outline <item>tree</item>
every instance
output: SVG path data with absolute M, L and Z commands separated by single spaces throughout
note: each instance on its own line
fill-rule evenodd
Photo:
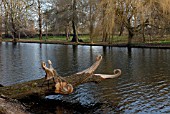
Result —
M 125 26 L 128 32 L 128 44 L 130 45 L 132 41 L 132 39 L 136 32 L 137 33 L 141 28 L 143 23 L 144 23 L 143 18 L 141 21 L 141 18 L 142 12 L 140 11 L 139 10 L 141 6 L 141 2 L 139 1 L 127 0 L 123 1 L 125 0 L 117 0 L 116 3 L 117 4 L 116 7 L 116 23 L 120 24 L 121 26 L 121 28 Z M 120 33 L 121 35 L 121 32 Z
M 98 37 L 102 36 L 102 41 L 105 42 L 109 40 L 109 42 L 112 36 L 113 36 L 115 20 L 115 9 L 114 11 L 115 5 L 115 1 L 111 0 L 99 0 L 101 1 L 97 1 L 96 5 L 95 14 L 95 20 L 94 17 L 92 23 L 94 24 L 93 27 L 94 31 L 94 35 Z
M 155 1 L 157 0 L 153 1 L 149 1 L 151 2 L 150 5 L 150 11 L 151 13 L 150 18 L 149 22 L 150 20 L 150 26 L 156 33 L 156 35 L 160 35 L 160 37 L 163 37 L 165 33 L 166 35 L 166 30 L 167 32 L 169 28 L 170 29 L 169 23 L 170 15 L 169 16 L 170 12 L 170 9 L 168 3 L 169 5 L 170 1 L 168 0 L 163 1 L 159 0 Z
M 3 0 L 3 7 L 5 14 L 5 27 L 8 32 L 8 30 L 13 34 L 11 34 L 15 42 L 16 40 L 16 38 L 20 37 L 20 33 L 22 29 L 26 28 L 28 20 L 28 13 L 28 9 L 32 4 L 32 1 L 22 0 Z M 29 4 L 30 2 L 31 4 Z
M 53 5 L 49 12 L 51 12 L 52 15 L 49 18 L 49 20 L 51 20 L 49 24 L 50 31 L 54 31 L 58 33 L 63 33 L 63 31 L 66 35 L 66 38 L 67 40 L 70 33 L 70 29 L 72 29 L 73 38 L 72 39 L 73 42 L 78 42 L 78 35 L 79 26 L 82 27 L 84 22 L 86 18 L 86 16 L 84 12 L 83 13 L 84 8 L 83 8 L 86 3 L 84 0 L 84 2 L 75 0 L 69 1 L 71 0 L 56 0 L 51 2 Z
M 4 3 L 4 12 L 5 10 L 4 14 L 5 12 L 4 16 L 5 14 L 4 19 L 4 27 L 5 31 L 4 29 L 5 33 L 5 37 L 8 37 L 9 26 L 8 28 L 9 24 L 8 25 L 9 21 L 9 15 L 7 9 L 6 11 L 6 7 Z
M 110 0 L 101 0 L 98 2 L 97 13 L 97 18 L 95 21 L 96 24 L 95 29 L 99 35 L 102 34 L 102 41 L 108 41 L 108 37 L 109 39 L 114 33 L 115 24 L 117 28 L 119 24 L 120 32 L 120 36 L 124 30 L 125 27 L 128 33 L 128 44 L 131 45 L 133 37 L 138 34 L 142 34 L 143 40 L 144 43 L 145 41 L 145 32 L 148 27 L 151 27 L 152 23 L 154 22 L 156 26 L 157 26 L 157 30 L 164 25 L 163 23 L 167 21 L 163 20 L 168 17 L 169 8 L 166 4 L 170 3 L 169 2 L 168 0 L 164 1 L 158 0 L 142 0 L 144 1 L 138 0 L 114 0 L 116 1 Z M 154 11 L 160 12 L 155 14 L 158 15 L 153 17 Z M 154 19 L 158 17 L 162 18 L 156 20 Z M 156 22 L 158 23 L 159 20 L 159 25 L 155 23 Z
M 41 4 L 40 0 L 37 0 L 38 4 L 38 15 L 39 29 L 39 39 L 42 40 L 42 15 L 41 8 Z
M 14 39 L 20 36 L 21 33 L 27 34 L 28 29 L 29 31 L 29 22 L 31 21 L 35 23 L 35 27 L 38 28 L 39 38 L 42 39 L 43 30 L 46 30 L 46 37 L 47 33 L 57 34 L 61 34 L 66 33 L 66 38 L 68 41 L 71 28 L 73 36 L 72 41 L 77 42 L 79 41 L 78 34 L 85 33 L 89 33 L 90 37 L 90 41 L 93 42 L 95 36 L 100 37 L 103 42 L 110 42 L 114 35 L 116 30 L 119 30 L 119 35 L 122 35 L 124 30 L 124 33 L 128 33 L 128 44 L 130 45 L 133 41 L 134 35 L 142 35 L 142 41 L 144 42 L 146 41 L 145 36 L 150 30 L 155 31 L 152 33 L 158 35 L 161 37 L 168 33 L 169 29 L 170 10 L 168 5 L 170 1 L 168 0 L 160 1 L 162 0 L 87 0 L 89 1 L 81 0 L 51 0 L 47 2 L 47 0 L 3 0 L 1 7 L 3 11 L 3 17 L 1 20 L 3 23 L 3 29 L 5 30 L 5 34 L 11 34 Z
M 2 39 L 2 6 L 1 4 L 0 13 L 0 42 Z M 2 1 L 1 2 L 2 4 Z
M 92 8 L 93 7 L 92 4 L 92 0 L 89 0 L 89 8 L 90 6 L 89 11 L 90 9 L 89 15 L 89 19 L 90 23 L 89 28 L 89 34 L 91 43 L 93 43 L 93 39 L 92 36 L 94 27 L 93 24 L 94 20 L 93 22 Z
M 69 0 L 56 0 L 48 2 L 48 4 L 51 4 L 51 7 L 47 9 L 46 10 L 44 14 L 45 16 L 48 15 L 48 17 L 44 20 L 48 20 L 48 28 L 50 33 L 57 34 L 64 33 L 66 34 L 66 38 L 68 41 L 70 34 L 71 23 L 72 17 L 72 2 Z
M 159 27 L 165 24 L 161 23 L 166 21 L 163 21 L 167 15 L 169 10 L 168 6 L 166 4 L 170 3 L 169 2 L 168 0 L 163 1 L 159 0 L 142 0 L 144 1 L 139 0 L 133 1 L 135 0 L 117 0 L 116 5 L 117 3 L 116 14 L 116 19 L 117 23 L 121 24 L 123 23 L 126 28 L 128 32 L 128 44 L 130 45 L 132 42 L 132 38 L 133 38 L 135 34 L 139 34 L 142 33 L 143 41 L 144 43 L 145 41 L 145 30 L 149 27 L 156 27 L 157 29 L 161 28 Z M 160 18 L 162 19 L 157 19 Z
M 77 23 L 76 24 L 77 15 L 76 11 L 77 7 L 76 9 L 77 4 L 77 0 L 73 0 L 72 10 L 73 12 L 72 19 L 72 23 L 73 35 L 72 42 L 78 42 L 77 29 L 76 25 Z

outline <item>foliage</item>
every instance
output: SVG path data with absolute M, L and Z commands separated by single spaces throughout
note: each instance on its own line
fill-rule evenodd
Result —
M 70 40 L 70 34 L 74 34 L 81 39 L 81 36 L 76 34 L 89 34 L 88 40 L 85 39 L 85 41 L 91 42 L 95 41 L 112 42 L 122 41 L 122 37 L 118 36 L 127 36 L 124 41 L 130 44 L 135 41 L 143 42 L 152 41 L 154 36 L 167 37 L 170 33 L 170 6 L 169 8 L 170 0 L 86 0 L 24 0 L 0 0 L 1 4 L 1 14 L 0 23 L 2 27 L 0 27 L 0 33 L 10 34 L 14 37 L 23 36 L 32 37 L 36 34 L 46 34 L 46 37 L 51 37 L 47 34 L 66 34 L 65 40 Z

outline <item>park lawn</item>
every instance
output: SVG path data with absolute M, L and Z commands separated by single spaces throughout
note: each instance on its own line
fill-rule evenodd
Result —
M 43 41 L 60 42 L 71 42 L 72 38 L 72 36 L 70 36 L 70 40 L 69 38 L 67 41 L 66 36 L 48 36 L 46 39 L 46 36 L 43 36 L 41 41 L 43 42 Z M 122 44 L 127 43 L 128 39 L 128 36 L 127 35 L 121 36 L 116 36 L 116 35 L 112 37 L 109 39 L 108 37 L 108 42 L 105 42 L 105 43 L 118 44 Z M 144 43 L 151 43 L 166 44 L 170 44 L 170 36 L 165 39 L 161 38 L 151 38 L 153 39 L 151 40 L 150 42 L 148 37 L 146 37 L 146 42 Z M 83 40 L 84 43 L 90 43 L 91 41 L 89 37 L 89 35 L 79 35 L 78 38 L 82 40 Z M 39 42 L 40 41 L 39 38 L 40 37 L 37 37 L 33 38 L 20 38 L 21 41 L 34 41 L 37 42 L 35 41 Z M 94 43 L 101 43 L 101 44 L 104 43 L 104 42 L 102 42 L 102 38 L 100 37 L 94 37 L 93 40 Z M 141 39 L 143 38 L 140 38 L 134 37 L 132 43 L 136 43 L 141 44 L 141 43 L 143 44 L 142 40 Z M 12 41 L 12 39 L 10 38 L 4 38 L 3 41 Z
M 72 36 L 70 36 L 70 37 L 67 41 L 66 36 L 48 36 L 47 39 L 44 35 L 42 38 L 43 41 L 47 40 L 48 41 L 63 41 L 70 42 L 72 40 Z M 89 36 L 87 35 L 80 35 L 78 36 L 80 40 L 81 38 L 83 41 L 84 42 L 90 42 Z M 39 37 L 34 37 L 36 38 L 20 38 L 23 40 L 32 40 L 39 41 Z
M 170 44 L 170 40 L 162 40 L 160 41 L 155 41 L 152 43 L 156 43 L 165 44 Z
M 66 41 L 66 37 L 64 36 L 48 36 L 47 39 L 45 35 L 44 37 L 43 35 L 42 40 L 46 41 L 44 40 L 56 40 L 59 41 L 57 40 L 62 41 Z M 34 37 L 36 38 L 26 38 L 27 41 L 28 39 L 31 40 L 39 40 L 39 37 Z M 24 38 L 23 38 L 21 39 L 26 39 Z

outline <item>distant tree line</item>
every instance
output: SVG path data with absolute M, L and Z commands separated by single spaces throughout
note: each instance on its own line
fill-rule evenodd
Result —
M 36 34 L 38 34 L 40 41 L 45 33 L 47 37 L 49 33 L 60 34 L 65 34 L 67 40 L 72 33 L 72 42 L 79 42 L 78 34 L 89 34 L 89 38 L 92 43 L 95 38 L 101 38 L 101 42 L 110 42 L 114 35 L 118 35 L 120 36 L 126 34 L 128 35 L 128 44 L 131 44 L 134 36 L 140 36 L 142 42 L 146 42 L 146 37 L 158 36 L 163 37 L 170 34 L 170 10 L 169 3 L 170 5 L 170 0 L 0 0 L 1 7 L 0 14 L 0 38 L 3 32 L 5 37 L 11 35 L 13 39 L 19 38 L 22 36 L 32 37 Z

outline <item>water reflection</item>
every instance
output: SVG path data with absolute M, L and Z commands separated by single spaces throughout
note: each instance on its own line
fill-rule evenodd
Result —
M 122 70 L 122 74 L 120 78 L 114 79 L 106 80 L 98 84 L 92 83 L 83 84 L 76 88 L 74 93 L 68 96 L 56 95 L 47 96 L 46 99 L 54 99 L 58 101 L 70 102 L 74 104 L 80 104 L 85 107 L 92 107 L 96 110 L 90 110 L 89 113 L 157 113 L 170 113 L 170 104 L 167 99 L 170 99 L 170 63 L 169 65 L 170 57 L 170 49 L 141 49 L 133 48 L 129 49 L 125 48 L 108 47 L 96 46 L 83 46 L 67 45 L 39 44 L 17 43 L 19 44 L 14 45 L 11 43 L 0 43 L 0 83 L 4 85 L 8 85 L 12 84 L 40 78 L 45 75 L 40 65 L 40 61 L 46 61 L 46 63 L 49 58 L 53 63 L 54 67 L 60 75 L 64 76 L 69 75 L 82 70 L 90 66 L 94 61 L 96 56 L 100 53 L 103 57 L 103 61 L 95 73 L 113 73 L 113 69 L 119 68 Z M 76 108 L 72 110 L 56 105 L 51 109 L 46 109 L 45 106 L 40 108 L 46 112 L 58 113 L 56 111 L 76 112 Z M 34 107 L 38 109 L 41 107 L 40 106 Z M 81 110 L 77 111 L 81 113 Z

